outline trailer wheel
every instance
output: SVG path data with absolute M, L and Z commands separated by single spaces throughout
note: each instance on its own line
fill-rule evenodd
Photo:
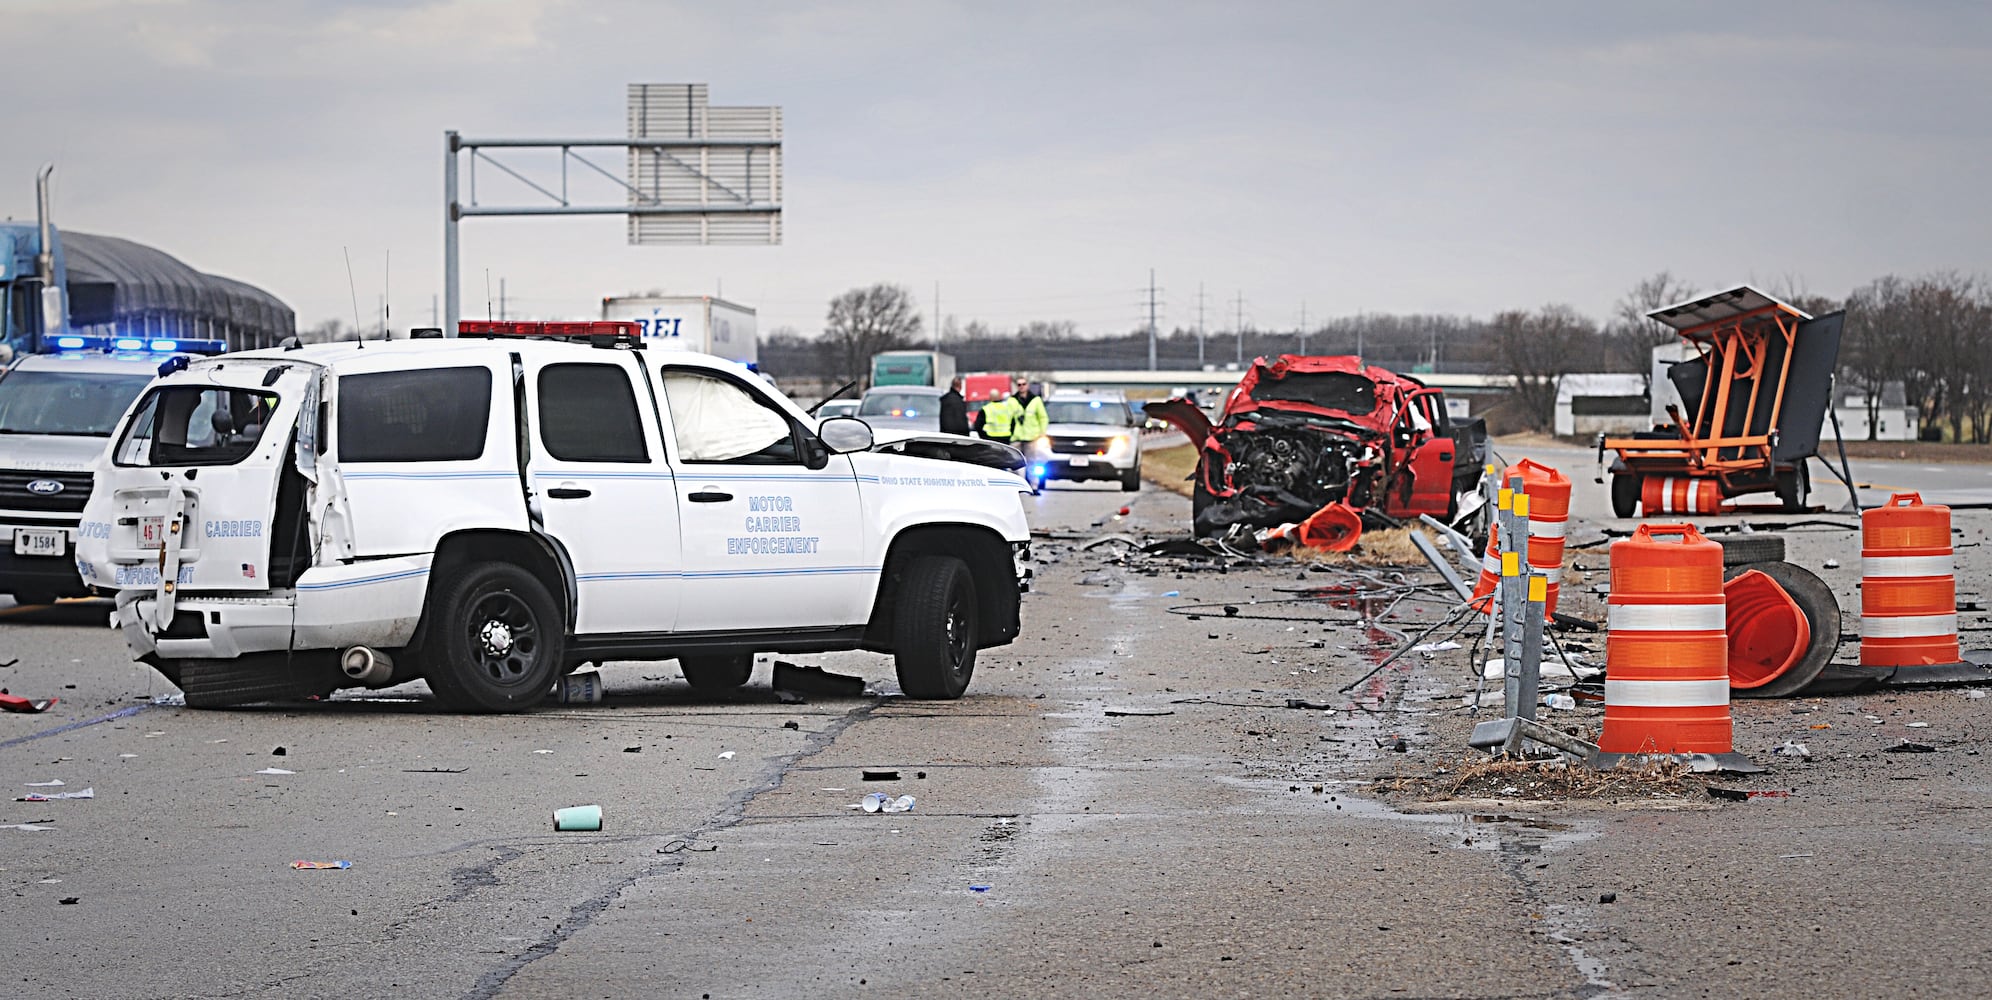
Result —
M 1611 498 L 1614 515 L 1620 518 L 1632 518 L 1637 513 L 1641 491 L 1641 476 L 1636 473 L 1613 473 L 1611 485 Z
M 1776 473 L 1774 489 L 1785 513 L 1803 513 L 1807 508 L 1806 502 L 1809 494 L 1809 473 L 1806 463 L 1802 460 L 1790 470 Z
M 917 699 L 957 699 L 965 692 L 974 671 L 978 630 L 977 599 L 974 579 L 966 564 L 954 557 L 929 555 L 918 558 L 908 567 L 900 584 L 894 626 L 895 669 L 903 693 Z

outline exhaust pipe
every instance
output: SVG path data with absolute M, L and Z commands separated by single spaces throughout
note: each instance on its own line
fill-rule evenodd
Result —
M 364 646 L 357 645 L 346 650 L 341 659 L 341 671 L 350 679 L 368 687 L 385 687 L 393 674 L 393 663 L 389 656 L 383 652 Z

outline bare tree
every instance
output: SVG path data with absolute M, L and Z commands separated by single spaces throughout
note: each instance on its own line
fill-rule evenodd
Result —
M 863 379 L 869 371 L 871 357 L 878 352 L 900 348 L 915 341 L 923 330 L 923 321 L 911 292 L 902 286 L 880 283 L 865 288 L 852 289 L 830 302 L 823 341 L 828 366 L 834 374 L 851 379 Z
M 1869 440 L 1875 440 L 1884 389 L 1891 382 L 1901 380 L 1906 366 L 1905 353 L 1902 349 L 1901 332 L 1907 325 L 1907 283 L 1897 276 L 1885 276 L 1855 290 L 1848 299 L 1842 362 L 1852 381 L 1865 395 Z
M 1664 270 L 1637 283 L 1615 304 L 1613 314 L 1603 334 L 1607 354 L 1606 361 L 1612 369 L 1639 373 L 1650 381 L 1652 348 L 1671 343 L 1677 338 L 1676 330 L 1646 316 L 1649 312 L 1687 300 L 1693 289 L 1684 281 Z
M 1533 429 L 1544 429 L 1552 426 L 1558 378 L 1565 374 L 1583 370 L 1597 364 L 1601 356 L 1600 334 L 1595 323 L 1567 305 L 1550 305 L 1534 312 L 1510 311 L 1498 314 L 1490 325 L 1503 360 L 1516 381 L 1515 395 L 1523 417 Z

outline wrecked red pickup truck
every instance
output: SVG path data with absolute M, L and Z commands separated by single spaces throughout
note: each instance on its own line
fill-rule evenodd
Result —
M 1424 513 L 1451 522 L 1474 514 L 1488 450 L 1483 421 L 1451 421 L 1440 390 L 1350 356 L 1284 356 L 1257 359 L 1226 400 L 1215 425 L 1189 398 L 1177 398 L 1145 405 L 1145 413 L 1179 427 L 1202 452 L 1193 477 L 1193 523 L 1197 536 L 1221 535 L 1235 525 L 1256 529 L 1302 520 L 1328 504 L 1339 501 L 1359 510 L 1368 527 L 1388 526 Z

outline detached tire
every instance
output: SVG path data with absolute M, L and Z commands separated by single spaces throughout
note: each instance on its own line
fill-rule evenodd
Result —
M 231 659 L 198 659 L 160 660 L 159 671 L 182 689 L 187 707 L 199 709 L 227 708 L 265 702 L 296 700 L 330 695 L 344 679 L 334 660 L 323 651 L 293 653 L 255 653 Z
M 679 667 L 686 681 L 694 690 L 713 693 L 734 690 L 745 684 L 751 676 L 754 661 L 751 653 L 705 656 L 679 657 Z
M 550 692 L 564 657 L 564 630 L 552 597 L 536 577 L 515 565 L 488 563 L 468 566 L 436 596 L 427 625 L 428 647 L 423 674 L 442 705 L 450 710 L 487 713 L 516 711 L 536 705 Z
M 907 569 L 899 585 L 894 625 L 895 666 L 900 686 L 906 696 L 919 699 L 957 699 L 964 693 L 973 674 L 978 630 L 978 612 L 975 582 L 965 563 L 953 557 L 928 555 L 916 558 Z
M 1621 518 L 1632 518 L 1638 512 L 1641 490 L 1641 477 L 1634 473 L 1617 473 L 1612 476 L 1611 485 L 1611 500 L 1614 516 Z
M 1762 534 L 1742 534 L 1736 535 L 1716 536 L 1714 540 L 1721 545 L 1723 552 L 1723 566 L 1730 567 L 1755 563 L 1782 563 L 1785 559 L 1785 541 L 1780 535 Z

